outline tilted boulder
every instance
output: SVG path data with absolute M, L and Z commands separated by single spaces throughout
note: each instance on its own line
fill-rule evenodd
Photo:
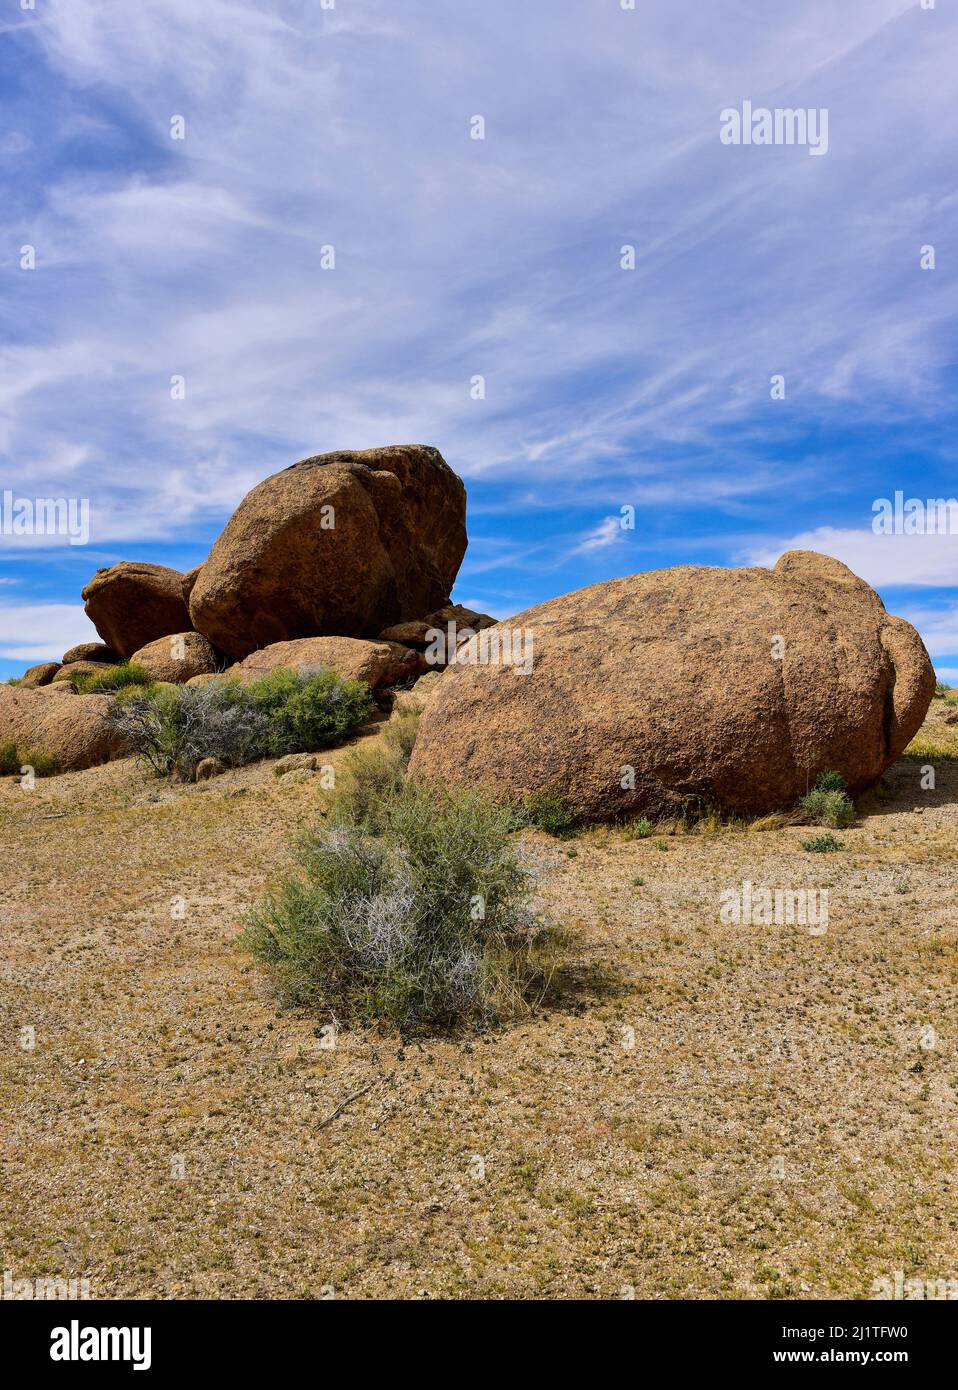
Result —
M 178 571 L 152 563 L 123 561 L 98 572 L 82 591 L 87 615 L 106 644 L 124 658 L 157 639 L 190 629 L 191 625 L 183 592 L 183 577 Z
M 91 661 L 117 665 L 121 660 L 119 653 L 102 643 L 90 642 L 79 644 L 68 650 L 62 657 L 63 665 L 78 661 Z
M 0 687 L 0 742 L 13 741 L 21 759 L 34 752 L 42 752 L 55 758 L 59 772 L 81 770 L 110 760 L 125 751 L 123 737 L 111 726 L 107 717 L 115 701 L 109 695 L 77 695 L 68 685 L 33 690 L 16 687 Z
M 319 635 L 373 637 L 391 625 L 421 618 L 446 600 L 466 548 L 464 486 L 436 449 L 416 444 L 331 453 L 303 460 L 263 481 L 244 498 L 215 543 L 192 588 L 189 603 L 192 626 L 235 660 L 280 641 Z
M 543 603 L 479 635 L 445 672 L 422 718 L 410 766 L 415 773 L 485 788 L 511 800 L 544 790 L 560 793 L 583 820 L 673 812 L 691 802 L 710 803 L 734 812 L 762 813 L 792 805 L 826 769 L 842 773 L 852 796 L 864 791 L 897 758 L 923 722 L 935 685 L 934 672 L 921 639 L 908 623 L 887 613 L 878 595 L 836 559 L 802 551 L 785 553 L 773 568 L 722 569 L 683 566 L 604 582 Z M 494 659 L 508 649 L 512 664 Z
M 191 631 L 169 635 L 148 644 L 132 654 L 129 661 L 143 667 L 154 680 L 167 681 L 173 683 L 184 683 L 196 676 L 216 673 L 222 666 L 220 656 L 210 642 L 201 634 Z
M 112 669 L 114 663 L 101 662 L 86 660 L 79 660 L 63 664 L 52 678 L 54 684 L 70 681 L 75 678 L 104 674 Z
M 279 668 L 291 668 L 303 674 L 309 674 L 321 668 L 332 668 L 343 680 L 363 680 L 373 689 L 402 682 L 419 675 L 426 667 L 420 654 L 396 643 L 376 642 L 344 637 L 315 637 L 277 643 L 256 651 L 228 670 L 226 677 L 237 677 L 244 682 L 253 681 Z
M 52 682 L 60 668 L 60 662 L 46 662 L 32 666 L 25 671 L 19 682 L 20 688 L 36 688 L 45 686 Z

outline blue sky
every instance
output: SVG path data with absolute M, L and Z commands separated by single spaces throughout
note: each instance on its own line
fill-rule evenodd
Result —
M 554 594 L 629 572 L 681 563 L 772 564 L 783 549 L 805 545 L 843 558 L 921 631 L 941 674 L 958 682 L 958 536 L 874 536 L 871 503 L 881 496 L 956 496 L 956 5 L 870 0 L 794 0 L 786 7 L 750 0 L 639 0 L 634 12 L 611 0 L 334 0 L 84 0 L 0 0 L 0 487 L 17 495 L 89 498 L 93 531 L 85 547 L 54 537 L 0 537 L 0 676 L 91 636 L 78 593 L 97 566 L 140 557 L 186 569 L 202 560 L 235 504 L 255 482 L 300 457 L 337 448 L 413 441 L 434 444 L 467 482 L 470 544 L 454 596 L 503 618 Z M 752 103 L 829 110 L 829 151 L 721 144 L 720 111 Z M 20 269 L 22 246 L 36 247 L 36 270 Z M 170 399 L 171 376 L 185 377 L 186 399 Z M 623 505 L 636 508 L 635 530 L 617 524 Z M 771 400 L 772 375 L 785 376 L 785 400 Z M 919 268 L 924 245 L 935 246 L 936 269 Z M 620 268 L 622 246 L 635 246 L 635 270 Z M 171 117 L 185 118 L 186 139 L 171 140 Z M 472 116 L 485 118 L 485 140 L 470 139 Z M 335 246 L 336 269 L 320 269 L 326 245 Z M 474 376 L 486 378 L 485 399 L 470 394 Z

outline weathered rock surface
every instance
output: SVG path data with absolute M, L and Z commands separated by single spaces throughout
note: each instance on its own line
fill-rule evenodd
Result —
M 184 683 L 199 675 L 215 674 L 222 663 L 216 650 L 208 640 L 197 632 L 189 631 L 160 638 L 133 653 L 130 660 L 144 668 L 154 679 L 176 683 Z
M 909 624 L 888 614 L 876 592 L 838 561 L 810 552 L 788 552 L 771 570 L 676 567 L 597 584 L 540 605 L 483 634 L 465 650 L 477 663 L 448 668 L 423 716 L 411 763 L 412 772 L 487 788 L 499 796 L 518 798 L 544 789 L 559 791 L 584 820 L 602 820 L 625 814 L 668 813 L 696 799 L 748 814 L 791 806 L 824 769 L 841 771 L 853 796 L 865 790 L 897 758 L 923 722 L 936 679 L 922 640 Z M 533 668 L 529 674 L 506 664 L 480 664 L 484 640 L 522 631 L 532 634 Z
M 47 662 L 34 665 L 26 670 L 20 681 L 20 688 L 34 688 L 46 686 L 52 682 L 60 668 L 60 662 Z
M 70 663 L 62 664 L 52 679 L 52 683 L 56 684 L 69 681 L 76 677 L 82 677 L 102 674 L 110 671 L 115 663 L 100 662 L 87 660 L 78 660 Z
M 25 690 L 19 687 L 0 687 L 0 741 L 14 741 L 21 759 L 29 752 L 40 751 L 55 758 L 60 771 L 80 770 L 110 760 L 124 751 L 122 738 L 108 723 L 106 716 L 114 702 L 109 695 L 78 695 L 68 687 L 55 695 L 48 690 Z
M 259 483 L 243 500 L 214 545 L 193 586 L 189 602 L 191 625 L 236 659 L 277 642 L 316 635 L 373 637 L 390 625 L 419 619 L 442 604 L 451 588 L 466 547 L 464 486 L 435 448 L 409 445 L 326 454 L 303 460 Z
M 79 644 L 68 650 L 62 657 L 63 664 L 68 664 L 78 661 L 91 661 L 109 664 L 118 664 L 121 660 L 120 654 L 102 643 L 90 642 Z
M 255 680 L 272 671 L 285 667 L 307 673 L 322 667 L 333 668 L 342 679 L 364 681 L 373 689 L 407 680 L 417 675 L 426 668 L 420 654 L 399 644 L 344 637 L 312 637 L 274 644 L 254 652 L 228 670 L 227 675 L 246 681 Z
M 149 563 L 124 561 L 97 573 L 82 591 L 86 613 L 107 645 L 124 658 L 159 638 L 186 631 L 192 627 L 183 593 L 183 575 L 173 569 Z

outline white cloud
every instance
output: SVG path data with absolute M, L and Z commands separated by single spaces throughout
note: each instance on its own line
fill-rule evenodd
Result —
M 70 647 L 80 643 L 100 640 L 93 625 L 85 615 L 82 605 L 50 602 L 26 603 L 2 602 L 0 606 L 0 658 L 31 663 L 49 660 L 59 660 Z
M 772 566 L 785 550 L 814 550 L 841 560 L 857 575 L 875 587 L 912 586 L 939 587 L 958 586 L 958 537 L 945 535 L 922 536 L 894 535 L 877 535 L 870 529 L 838 528 L 825 526 L 775 541 L 770 540 L 746 547 L 735 557 L 737 563 Z M 958 642 L 952 650 L 958 651 Z
M 20 208 L 0 226 L 10 245 L 27 236 L 38 246 L 29 328 L 6 349 L 0 375 L 0 446 L 53 487 L 73 443 L 106 538 L 166 537 L 202 514 L 228 510 L 248 483 L 308 452 L 404 439 L 436 443 L 460 472 L 577 480 L 601 458 L 609 480 L 651 457 L 663 486 L 686 497 L 701 475 L 682 462 L 661 463 L 662 442 L 704 444 L 744 420 L 777 429 L 767 377 L 781 370 L 807 419 L 879 420 L 918 402 L 934 417 L 948 401 L 936 393 L 958 304 L 954 279 L 916 286 L 917 245 L 949 213 L 953 19 L 892 0 L 805 0 L 771 24 L 756 24 L 748 8 L 701 10 L 692 26 L 670 0 L 649 0 L 636 15 L 612 5 L 590 8 L 586 44 L 582 4 L 555 0 L 547 18 L 511 1 L 406 0 L 400 24 L 389 0 L 369 0 L 358 13 L 260 0 L 48 0 L 33 30 L 56 74 L 79 97 L 101 91 L 155 140 L 134 172 L 58 172 L 26 232 Z M 823 160 L 786 150 L 732 150 L 718 144 L 718 110 L 745 97 L 773 100 L 832 107 L 831 150 Z M 466 122 L 475 110 L 487 114 L 487 141 L 469 142 Z M 186 115 L 187 140 L 168 140 L 172 113 Z M 187 376 L 187 400 L 170 402 L 169 377 Z M 636 271 L 617 268 L 622 243 L 636 245 Z M 319 248 L 336 244 L 337 270 L 319 270 Z M 469 399 L 469 377 L 487 375 L 486 401 Z

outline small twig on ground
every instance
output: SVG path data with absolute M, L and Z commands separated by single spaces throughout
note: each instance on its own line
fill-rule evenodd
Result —
M 333 1110 L 330 1115 L 320 1122 L 316 1129 L 321 1130 L 333 1122 L 348 1106 L 368 1092 L 380 1082 L 389 1080 L 395 1072 L 391 1072 L 387 1076 L 375 1078 L 365 1086 L 348 1097 Z

